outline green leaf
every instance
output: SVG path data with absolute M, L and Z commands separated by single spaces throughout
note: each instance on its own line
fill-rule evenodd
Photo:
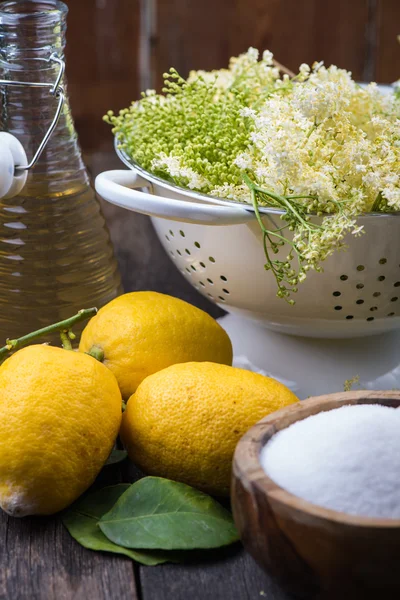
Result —
M 121 450 L 117 448 L 113 448 L 113 449 L 105 464 L 105 466 L 116 464 L 123 461 L 127 456 L 127 452 L 125 450 Z
M 214 548 L 231 544 L 239 539 L 230 513 L 209 496 L 184 484 L 157 477 L 146 477 L 133 484 L 119 499 L 113 508 L 101 518 L 99 524 L 102 531 L 110 540 L 121 546 L 129 548 L 179 550 Z
M 165 552 L 136 551 L 121 547 L 113 543 L 103 534 L 98 525 L 99 519 L 108 511 L 109 511 L 122 494 L 130 488 L 130 484 L 120 484 L 101 489 L 87 495 L 79 499 L 62 517 L 63 523 L 73 538 L 84 547 L 93 550 L 103 551 L 126 555 L 136 561 L 146 565 L 154 565 L 164 563 L 170 560 L 176 563 L 176 557 Z

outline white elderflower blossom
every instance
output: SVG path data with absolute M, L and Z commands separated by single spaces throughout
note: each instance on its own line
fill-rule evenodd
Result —
M 162 154 L 152 162 L 152 166 L 153 170 L 164 169 L 174 178 L 185 179 L 187 188 L 200 190 L 205 187 L 209 186 L 207 179 L 189 167 L 185 166 L 183 157 L 169 156 Z
M 268 50 L 264 50 L 262 57 L 263 62 L 267 64 L 268 65 L 272 65 L 273 63 L 273 54 L 272 52 Z
M 306 76 L 308 77 L 311 69 L 309 65 L 305 63 L 302 63 L 299 68 L 299 72 L 302 76 Z

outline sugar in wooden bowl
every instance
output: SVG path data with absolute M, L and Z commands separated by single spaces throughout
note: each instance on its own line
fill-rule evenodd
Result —
M 400 598 L 400 485 L 395 476 L 400 470 L 400 391 L 359 391 L 328 395 L 310 399 L 272 414 L 255 425 L 238 443 L 233 461 L 232 502 L 234 517 L 244 545 L 259 564 L 277 579 L 290 592 L 301 598 L 326 598 L 330 600 L 392 600 Z

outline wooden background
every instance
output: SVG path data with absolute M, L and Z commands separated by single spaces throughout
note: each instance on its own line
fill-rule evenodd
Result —
M 400 44 L 396 41 L 400 30 L 400 0 L 66 0 L 69 7 L 68 29 L 67 70 L 72 108 L 83 148 L 90 152 L 111 147 L 110 128 L 101 122 L 102 115 L 110 108 L 117 110 L 127 106 L 139 96 L 141 90 L 150 87 L 161 88 L 162 74 L 172 65 L 185 76 L 193 68 L 211 69 L 226 66 L 230 56 L 239 54 L 252 45 L 261 50 L 269 48 L 278 60 L 295 71 L 302 62 L 311 63 L 318 59 L 351 70 L 356 79 L 388 83 L 400 78 Z

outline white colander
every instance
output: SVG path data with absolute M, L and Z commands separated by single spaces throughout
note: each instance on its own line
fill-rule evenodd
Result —
M 310 272 L 293 297 L 297 303 L 293 306 L 276 296 L 277 288 L 273 273 L 264 269 L 265 258 L 262 243 L 262 235 L 252 207 L 212 197 L 175 186 L 143 170 L 117 149 L 117 153 L 130 170 L 117 170 L 101 173 L 96 180 L 96 190 L 107 202 L 150 216 L 162 244 L 176 266 L 197 290 L 229 312 L 250 318 L 275 331 L 310 337 L 349 338 L 380 333 L 400 327 L 400 214 L 370 214 L 359 217 L 359 223 L 364 226 L 365 234 L 359 237 L 348 234 L 346 241 L 349 250 L 335 253 L 323 263 L 323 273 Z M 266 225 L 270 228 L 278 225 L 281 210 L 261 208 L 261 212 Z M 285 257 L 290 249 L 282 247 L 281 252 Z

